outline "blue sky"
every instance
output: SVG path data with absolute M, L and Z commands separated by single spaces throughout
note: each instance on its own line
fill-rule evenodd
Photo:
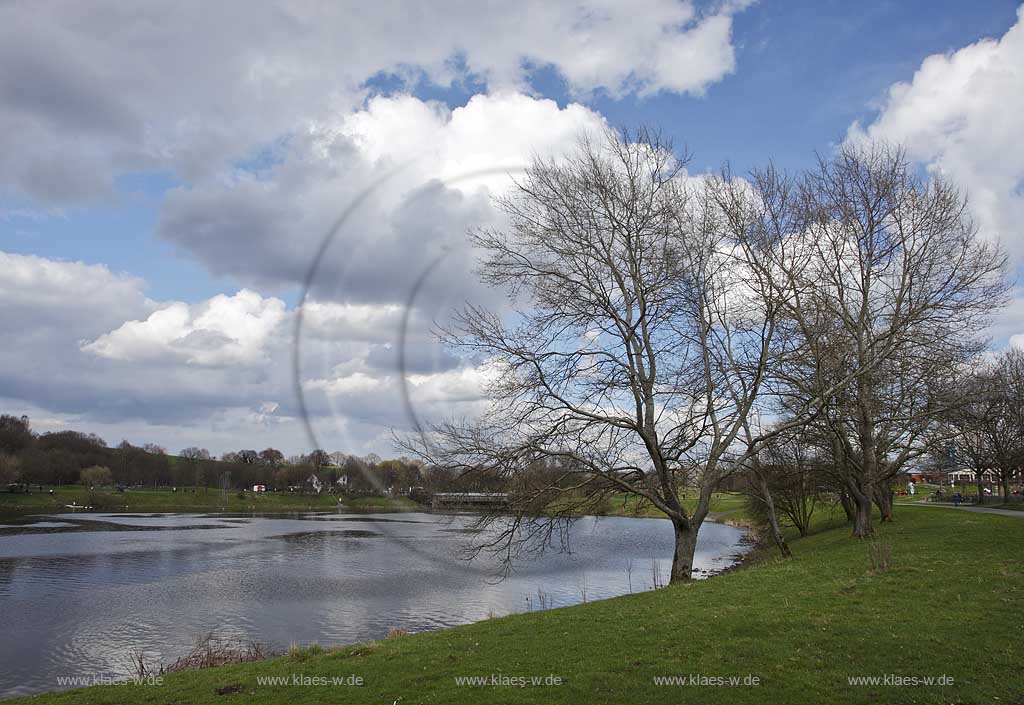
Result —
M 479 194 L 457 188 L 442 201 L 409 203 L 408 190 L 468 163 L 501 134 L 522 130 L 513 158 L 535 143 L 555 150 L 574 129 L 603 119 L 614 125 L 658 127 L 693 152 L 692 172 L 715 168 L 727 160 L 739 173 L 771 160 L 785 169 L 798 170 L 845 139 L 855 123 L 874 136 L 905 142 L 914 161 L 949 173 L 979 198 L 979 221 L 1005 241 L 1017 263 L 1020 252 L 1010 225 L 1021 208 L 1024 163 L 1019 148 L 1000 149 L 1006 126 L 997 116 L 1022 100 L 1017 2 L 811 2 L 697 3 L 649 0 L 644 7 L 565 10 L 507 3 L 474 11 L 365 9 L 359 18 L 337 8 L 323 17 L 297 16 L 283 6 L 252 13 L 245 4 L 211 12 L 198 36 L 187 31 L 202 5 L 126 7 L 101 2 L 86 16 L 69 6 L 35 13 L 27 2 L 0 9 L 0 132 L 0 251 L 9 255 L 4 326 L 23 331 L 22 341 L 7 345 L 7 374 L 0 378 L 3 411 L 30 411 L 43 425 L 93 428 L 115 443 L 122 436 L 174 446 L 191 438 L 217 451 L 275 443 L 305 450 L 286 378 L 285 332 L 317 235 L 365 181 L 379 174 L 394 142 L 425 148 L 440 171 L 423 170 L 396 185 L 390 211 L 368 211 L 358 233 L 339 246 L 376 275 L 347 268 L 336 300 L 353 332 L 341 348 L 327 352 L 316 385 L 348 380 L 329 414 L 332 445 L 384 452 L 389 412 L 359 395 L 386 388 L 388 371 L 372 363 L 392 344 L 365 328 L 387 318 L 432 236 L 486 216 Z M 995 334 L 1000 342 L 1024 331 L 1015 305 Z M 75 320 L 50 313 L 65 297 Z M 91 290 L 103 313 L 93 312 L 80 297 Z M 938 118 L 916 122 L 907 117 L 917 110 Z M 123 374 L 125 385 L 96 381 Z

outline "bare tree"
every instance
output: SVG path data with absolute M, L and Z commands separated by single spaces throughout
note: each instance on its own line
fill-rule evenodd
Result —
M 773 532 L 780 534 L 775 540 L 784 556 L 789 556 L 789 551 L 781 534 L 778 516 L 782 516 L 803 536 L 807 534 L 819 497 L 820 485 L 829 460 L 823 457 L 813 435 L 813 427 L 807 424 L 786 434 L 774 437 L 763 446 L 761 453 L 750 461 L 750 475 L 754 486 L 751 494 L 754 502 L 763 505 L 754 513 L 764 516 Z
M 1009 502 L 1011 481 L 1015 478 L 1020 481 L 1024 464 L 1024 352 L 1011 347 L 1000 356 L 997 369 L 998 387 L 1001 391 L 999 398 L 1002 409 L 994 436 L 994 442 L 996 462 L 994 464 L 999 477 L 1004 502 Z
M 764 443 L 813 422 L 831 450 L 821 454 L 851 500 L 855 536 L 870 535 L 872 502 L 891 517 L 891 481 L 903 465 L 929 449 L 958 368 L 984 345 L 976 331 L 1006 298 L 1005 257 L 997 246 L 980 241 L 959 192 L 940 179 L 925 181 L 912 172 L 900 151 L 881 146 L 847 147 L 802 178 L 794 180 L 768 168 L 743 181 L 726 173 L 693 181 L 683 175 L 685 160 L 656 136 L 642 131 L 632 139 L 583 140 L 576 153 L 560 163 L 538 160 L 501 205 L 509 219 L 507 230 L 475 232 L 472 240 L 483 253 L 479 273 L 484 282 L 509 292 L 506 315 L 468 305 L 442 333 L 443 341 L 470 357 L 487 361 L 491 409 L 477 421 L 435 424 L 403 445 L 432 466 L 471 476 L 504 477 L 511 490 L 511 514 L 483 518 L 493 529 L 476 549 L 496 551 L 509 563 L 520 551 L 542 550 L 565 537 L 572 516 L 600 507 L 614 493 L 652 504 L 670 517 L 676 536 L 671 581 L 689 579 L 696 539 L 715 489 L 734 469 L 758 462 Z M 760 427 L 761 416 L 786 420 Z
M 475 232 L 473 242 L 484 253 L 479 272 L 482 281 L 508 291 L 510 313 L 504 316 L 469 305 L 443 333 L 443 340 L 462 354 L 489 360 L 491 410 L 478 421 L 437 424 L 404 445 L 431 466 L 454 469 L 464 476 L 489 472 L 509 480 L 512 514 L 484 518 L 501 526 L 480 549 L 493 549 L 510 562 L 519 551 L 544 548 L 557 536 L 564 541 L 569 520 L 619 493 L 653 505 L 670 517 L 676 537 L 671 581 L 689 580 L 697 536 L 716 486 L 755 450 L 762 437 L 743 438 L 742 428 L 759 400 L 771 362 L 785 353 L 785 338 L 776 336 L 780 294 L 752 261 L 766 258 L 760 249 L 776 242 L 762 233 L 730 235 L 720 179 L 688 180 L 683 171 L 686 160 L 656 135 L 642 130 L 638 134 L 582 140 L 576 153 L 560 163 L 538 160 L 500 205 L 508 217 L 508 230 Z
M 951 445 L 955 457 L 969 464 L 975 473 L 979 499 L 984 496 L 984 473 L 991 470 L 999 478 L 1004 502 L 1008 499 L 1010 481 L 1019 474 L 1024 461 L 1024 353 L 1015 349 L 1010 349 L 993 359 L 976 361 L 972 371 L 964 376 L 963 384 L 959 389 L 958 403 L 947 415 L 947 419 L 954 432 Z
M 2 413 L 0 417 L 0 452 L 17 453 L 32 445 L 33 437 L 28 416 L 19 417 Z
M 284 462 L 284 456 L 282 452 L 272 447 L 269 447 L 259 452 L 258 457 L 258 462 L 275 468 Z
M 855 536 L 871 535 L 871 502 L 878 501 L 884 517 L 891 516 L 891 481 L 907 462 L 927 451 L 940 427 L 938 420 L 951 401 L 947 390 L 964 363 L 982 350 L 986 342 L 979 332 L 1006 298 L 1005 256 L 997 245 L 979 239 L 962 194 L 938 175 L 926 180 L 912 170 L 901 150 L 879 144 L 842 147 L 832 160 L 821 159 L 816 169 L 798 180 L 785 179 L 770 169 L 756 174 L 752 183 L 762 203 L 797 202 L 799 206 L 780 215 L 765 207 L 765 228 L 788 232 L 779 259 L 771 262 L 773 282 L 791 296 L 781 296 L 794 327 L 805 340 L 805 348 L 778 370 L 780 396 L 790 404 L 802 405 L 808 397 L 821 396 L 827 400 L 817 419 L 831 432 L 837 469 L 855 506 Z M 850 377 L 851 384 L 835 384 Z
M 96 465 L 83 469 L 80 474 L 80 483 L 88 487 L 99 486 L 108 486 L 112 484 L 112 474 L 110 469 L 104 466 L 100 466 Z
M 0 487 L 17 483 L 22 476 L 19 458 L 15 455 L 0 451 Z
M 256 465 L 259 461 L 259 455 L 255 449 L 241 449 L 236 454 L 237 462 L 247 465 Z
M 179 454 L 186 462 L 191 471 L 189 477 L 193 482 L 193 486 L 197 487 L 202 484 L 206 485 L 206 479 L 204 469 L 204 462 L 211 459 L 211 455 L 208 450 L 193 446 L 181 450 Z
M 211 459 L 211 455 L 208 450 L 197 447 L 189 447 L 179 451 L 179 456 L 190 462 L 197 462 L 203 460 L 207 460 Z
M 312 466 L 313 466 L 315 472 L 319 472 L 324 466 L 331 464 L 331 457 L 325 450 L 319 449 L 315 449 L 305 458 L 306 462 Z

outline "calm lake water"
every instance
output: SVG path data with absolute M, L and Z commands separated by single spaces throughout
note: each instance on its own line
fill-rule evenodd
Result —
M 553 552 L 517 565 L 510 578 L 495 581 L 496 564 L 486 559 L 462 560 L 470 518 L 411 513 L 382 515 L 302 514 L 263 516 L 188 514 L 73 514 L 0 520 L 0 698 L 59 689 L 58 677 L 128 675 L 128 652 L 139 647 L 154 662 L 175 660 L 206 632 L 260 641 L 275 652 L 295 643 L 341 644 L 382 638 L 391 626 L 414 632 L 454 626 L 497 615 L 540 609 L 542 603 L 557 607 L 651 589 L 656 574 L 668 581 L 673 537 L 668 521 L 644 519 L 586 517 L 573 524 L 569 554 Z M 696 563 L 702 577 L 729 567 L 745 549 L 742 530 L 707 522 L 699 535 Z

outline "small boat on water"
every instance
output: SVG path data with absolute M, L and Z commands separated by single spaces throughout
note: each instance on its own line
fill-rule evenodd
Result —
M 64 506 L 67 508 L 76 509 L 92 509 L 92 507 L 90 506 L 78 505 L 74 503 L 70 504 Z

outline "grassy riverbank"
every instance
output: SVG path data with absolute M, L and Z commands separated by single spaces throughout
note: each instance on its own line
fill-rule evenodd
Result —
M 773 558 L 714 579 L 572 607 L 494 619 L 460 628 L 391 639 L 316 653 L 316 649 L 272 660 L 167 676 L 162 685 L 110 686 L 41 696 L 13 702 L 109 704 L 162 703 L 292 703 L 531 703 L 788 703 L 1015 703 L 1023 701 L 1024 568 L 1021 564 L 1024 519 L 944 510 L 906 510 L 880 531 L 882 548 L 891 552 L 891 566 L 885 572 L 870 569 L 866 542 L 852 540 L 845 526 L 792 542 L 797 559 L 784 563 Z M 850 677 L 950 677 L 947 685 L 849 685 Z M 655 677 L 692 675 L 740 678 L 741 685 L 655 685 Z M 561 685 L 459 685 L 456 678 L 536 678 Z M 289 685 L 259 683 L 268 676 L 286 679 Z M 330 684 L 334 678 L 363 685 Z
M 340 506 L 355 511 L 414 511 L 423 507 L 405 497 L 360 496 L 347 497 L 335 495 L 323 495 L 277 492 L 258 494 L 245 492 L 182 488 L 175 492 L 168 489 L 132 489 L 122 493 L 112 489 L 100 489 L 90 492 L 85 486 L 73 485 L 53 488 L 54 493 L 50 496 L 48 487 L 41 491 L 34 489 L 30 494 L 0 492 L 0 514 L 61 513 L 72 511 L 66 505 L 91 506 L 95 511 L 114 512 L 157 512 L 196 511 L 263 512 L 331 510 Z M 641 505 L 625 494 L 614 496 L 605 508 L 603 515 L 649 518 L 665 518 L 664 513 L 649 504 Z M 742 509 L 742 495 L 730 493 L 716 493 L 712 498 L 711 511 L 716 514 L 737 513 Z M 696 499 L 686 499 L 687 508 L 692 510 Z
M 666 514 L 648 502 L 639 503 L 635 497 L 625 494 L 618 494 L 610 497 L 606 506 L 602 508 L 601 515 L 647 518 L 665 518 Z M 743 509 L 744 499 L 740 493 L 717 492 L 712 495 L 710 510 L 715 515 L 738 513 Z M 683 503 L 687 510 L 692 512 L 696 505 L 696 497 L 683 497 Z
M 406 511 L 416 509 L 419 505 L 406 498 L 378 497 L 340 497 L 336 495 L 321 495 L 284 492 L 262 493 L 227 491 L 181 488 L 174 493 L 169 489 L 133 489 L 122 493 L 112 489 L 99 489 L 92 492 L 81 486 L 67 486 L 54 489 L 52 496 L 47 490 L 24 493 L 0 493 L 0 514 L 49 513 L 63 513 L 73 511 L 65 505 L 90 506 L 96 511 L 113 512 L 165 512 L 193 511 L 270 512 L 320 510 L 332 510 L 339 507 L 362 511 Z

